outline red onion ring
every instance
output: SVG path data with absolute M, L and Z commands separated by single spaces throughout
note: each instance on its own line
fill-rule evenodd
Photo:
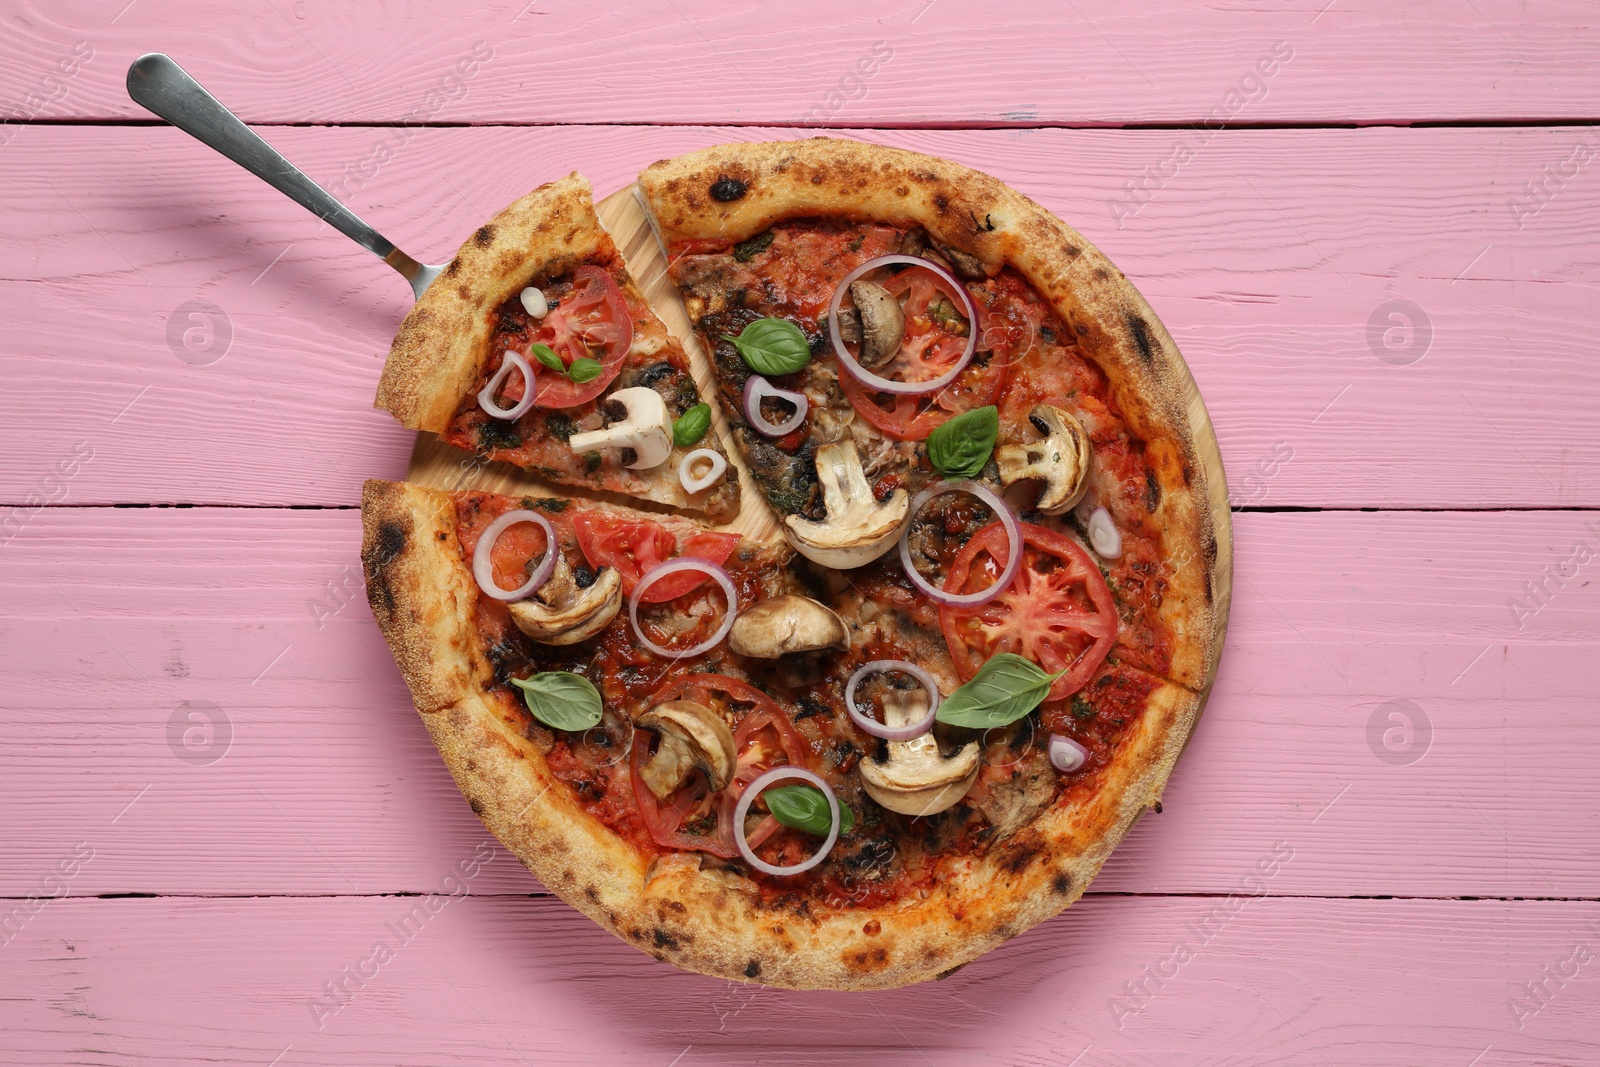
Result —
M 678 660 L 703 653 L 720 643 L 731 629 L 737 614 L 737 594 L 730 577 L 721 566 L 698 557 L 684 556 L 659 563 L 644 573 L 636 584 L 629 600 L 629 617 L 635 633 L 643 645 L 654 654 L 667 659 Z M 722 623 L 713 635 L 699 644 L 684 650 L 670 650 L 653 642 L 644 632 L 638 620 L 638 608 L 645 591 L 661 579 L 685 571 L 695 571 L 709 576 L 721 587 L 727 598 L 728 606 Z
M 965 287 L 947 272 L 930 261 L 910 256 L 892 255 L 871 259 L 848 274 L 836 289 L 829 306 L 829 333 L 833 348 L 841 363 L 856 380 L 877 391 L 894 394 L 911 395 L 932 392 L 949 384 L 959 376 L 969 363 L 976 349 L 977 333 L 977 312 Z M 838 316 L 843 298 L 852 283 L 871 270 L 897 264 L 918 267 L 932 272 L 942 279 L 963 303 L 969 327 L 966 349 L 953 368 L 939 377 L 923 382 L 907 383 L 881 377 L 864 368 L 846 347 L 838 330 Z
M 485 595 L 500 601 L 515 601 L 528 596 L 542 586 L 553 573 L 559 548 L 553 527 L 543 515 L 531 510 L 508 511 L 492 522 L 479 538 L 474 549 L 472 569 L 476 583 Z M 507 528 L 524 522 L 531 522 L 539 526 L 545 533 L 547 544 L 543 558 L 525 583 L 514 590 L 505 590 L 497 585 L 493 577 L 492 553 L 495 543 Z
M 503 354 L 501 367 L 477 395 L 479 406 L 494 418 L 508 420 L 518 419 L 534 406 L 535 386 L 533 373 L 526 359 L 514 351 L 506 350 Z M 494 400 L 494 395 L 499 389 L 512 369 L 520 371 L 524 384 L 524 397 L 510 409 L 499 407 Z
M 975 481 L 965 480 L 960 482 L 942 481 L 926 487 L 912 499 L 909 510 L 910 519 L 900 537 L 899 550 L 903 566 L 912 583 L 928 597 L 941 605 L 959 607 L 977 607 L 992 601 L 1011 584 L 1020 568 L 1023 540 L 1018 519 L 1000 497 L 987 487 Z M 989 587 L 976 593 L 966 594 L 951 593 L 932 585 L 917 571 L 910 556 L 909 538 L 914 520 L 923 505 L 935 497 L 953 491 L 965 491 L 977 497 L 993 510 L 1004 528 L 1008 538 L 1009 558 L 999 578 Z
M 1079 770 L 1087 762 L 1088 754 L 1086 748 L 1074 740 L 1058 734 L 1050 734 L 1048 752 L 1051 763 L 1060 772 L 1069 773 Z
M 909 741 L 927 732 L 933 725 L 941 697 L 937 684 L 930 674 L 911 662 L 895 660 L 876 660 L 863 665 L 850 677 L 845 690 L 846 707 L 851 718 L 858 727 L 870 735 L 890 741 Z M 905 727 L 891 727 L 868 716 L 856 706 L 855 692 L 860 682 L 869 674 L 899 672 L 910 675 L 921 684 L 930 697 L 930 706 L 925 718 Z
M 700 492 L 708 488 L 726 472 L 727 460 L 720 454 L 710 448 L 698 448 L 683 456 L 678 469 L 680 482 L 685 491 L 692 494 Z M 693 465 L 702 459 L 710 460 L 710 467 L 704 475 L 695 476 L 690 474 Z
M 743 407 L 747 420 L 755 430 L 769 437 L 779 437 L 791 432 L 802 423 L 808 412 L 809 400 L 803 393 L 775 388 L 766 378 L 759 375 L 751 375 L 747 380 L 743 393 Z M 793 404 L 795 412 L 780 423 L 771 423 L 761 412 L 761 400 L 771 397 Z
M 838 839 L 841 820 L 840 806 L 831 788 L 818 776 L 809 770 L 789 765 L 780 765 L 760 774 L 741 794 L 733 814 L 733 831 L 735 842 L 743 858 L 756 869 L 770 875 L 784 876 L 802 873 L 821 863 Z M 831 818 L 830 831 L 820 848 L 809 859 L 790 866 L 776 866 L 760 859 L 745 840 L 744 823 L 753 802 L 768 785 L 788 779 L 800 779 L 821 789 L 829 805 Z

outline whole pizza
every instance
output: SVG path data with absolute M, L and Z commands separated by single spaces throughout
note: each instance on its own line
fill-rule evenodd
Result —
M 369 600 L 426 726 L 472 810 L 557 895 L 636 948 L 688 970 L 781 987 L 868 990 L 944 975 L 1074 902 L 1139 815 L 1157 801 L 1194 724 L 1220 652 L 1229 578 L 1219 469 L 1203 461 L 1204 413 L 1173 341 L 1138 292 L 1084 237 L 1000 181 L 949 161 L 868 144 L 822 139 L 715 147 L 649 166 L 636 184 L 681 307 L 647 301 L 577 174 L 534 190 L 476 231 L 403 322 L 384 369 L 377 405 L 537 490 L 513 495 L 373 480 L 365 487 L 363 556 Z M 674 336 L 663 320 L 686 312 L 694 338 Z

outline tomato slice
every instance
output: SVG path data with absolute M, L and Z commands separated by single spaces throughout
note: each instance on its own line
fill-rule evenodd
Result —
M 624 595 L 631 595 L 640 578 L 655 565 L 677 556 L 692 556 L 720 565 L 728 558 L 740 539 L 737 535 L 704 531 L 698 532 L 686 539 L 680 549 L 675 536 L 660 524 L 647 520 L 634 520 L 602 512 L 581 512 L 574 517 L 573 525 L 581 551 L 592 567 L 615 567 L 621 579 Z M 671 575 L 652 585 L 640 600 L 645 603 L 664 603 L 691 592 L 710 579 L 694 572 Z
M 764 692 L 736 679 L 714 674 L 691 674 L 675 680 L 654 696 L 656 702 L 685 698 L 720 711 L 743 712 L 734 732 L 737 761 L 735 776 L 716 802 L 716 829 L 698 834 L 683 832 L 683 823 L 705 818 L 712 808 L 708 782 L 699 770 L 663 804 L 643 783 L 641 774 L 653 736 L 648 731 L 636 731 L 631 759 L 632 780 L 636 801 L 646 828 L 657 843 L 667 847 L 708 852 L 728 859 L 738 854 L 732 831 L 733 811 L 745 787 L 763 772 L 781 763 L 805 767 L 808 746 L 781 708 Z M 769 815 L 745 839 L 753 849 L 780 829 L 781 824 Z
M 921 440 L 954 415 L 993 403 L 1004 383 L 1009 360 L 989 360 L 980 365 L 977 356 L 954 382 L 933 393 L 916 395 L 879 393 L 857 379 L 841 364 L 840 386 L 857 411 L 881 431 L 900 440 Z M 934 319 L 932 309 L 945 300 L 960 313 L 963 305 L 959 294 L 950 291 L 948 283 L 931 271 L 911 266 L 882 283 L 892 296 L 902 297 L 907 329 L 899 353 L 886 364 L 872 371 L 881 377 L 907 382 L 928 381 L 947 373 L 965 351 L 967 336 L 955 334 Z M 967 323 L 967 330 L 980 329 L 981 323 Z
M 536 406 L 543 408 L 571 408 L 598 397 L 619 374 L 633 340 L 633 322 L 620 289 L 607 270 L 586 264 L 573 271 L 571 291 L 540 321 L 529 343 L 543 343 L 552 349 L 568 367 L 578 358 L 597 359 L 601 364 L 601 374 L 584 384 L 576 382 L 543 366 L 524 349 L 534 374 Z M 511 374 L 501 394 L 513 404 L 525 395 L 520 375 Z
M 1018 654 L 1051 672 L 1066 671 L 1051 687 L 1047 700 L 1061 700 L 1084 687 L 1105 658 L 1116 637 L 1118 617 L 1110 589 L 1088 553 L 1069 538 L 1033 524 L 1021 523 L 1024 559 L 1011 585 L 994 600 L 977 608 L 940 607 L 940 623 L 957 672 L 964 681 L 973 677 L 983 662 L 1002 651 Z M 994 522 L 974 534 L 953 561 L 943 587 L 948 592 L 976 592 L 993 584 L 1009 558 L 1009 543 L 1002 523 Z

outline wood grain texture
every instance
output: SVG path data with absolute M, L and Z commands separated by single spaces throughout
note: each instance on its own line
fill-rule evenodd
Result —
M 228 1063 L 406 1067 L 425 1064 L 877 1064 L 919 1067 L 983 1063 L 1129 1065 L 1466 1065 L 1492 1047 L 1488 1063 L 1579 1064 L 1599 1058 L 1594 951 L 1600 943 L 1600 904 L 1563 902 L 1300 900 L 1266 897 L 1167 899 L 1092 898 L 940 982 L 873 994 L 797 993 L 744 986 L 663 968 L 552 898 L 481 897 L 475 880 L 456 882 L 465 897 L 51 901 L 8 946 L 0 984 L 9 1023 L 0 1034 L 0 1058 L 13 1065 Z M 1590 959 L 1532 1014 L 1526 987 L 1573 955 L 1582 944 Z M 436 893 L 450 865 L 475 853 L 464 841 L 439 868 Z M 510 860 L 500 852 L 478 878 Z M 326 982 L 349 989 L 335 999 Z
M 1600 427 L 1589 417 L 1600 382 L 1595 247 L 1600 188 L 1583 169 L 1518 230 L 1505 200 L 1591 133 L 1569 129 L 1246 130 L 1219 134 L 1119 230 L 1105 207 L 1141 169 L 1164 158 L 1178 133 L 1157 131 L 889 131 L 874 138 L 988 169 L 1080 228 L 1118 263 L 1161 314 L 1194 372 L 1217 427 L 1236 503 L 1314 506 L 1564 506 L 1600 504 Z M 9 324 L 0 369 L 13 409 L 0 426 L 0 503 L 26 503 L 30 493 L 69 503 L 152 501 L 354 504 L 363 477 L 401 475 L 411 437 L 370 405 L 382 353 L 406 306 L 406 287 L 379 262 L 233 166 L 171 129 L 38 128 L 0 152 L 9 183 L 0 240 L 0 310 Z M 783 131 L 605 128 L 424 130 L 351 199 L 364 216 L 417 256 L 443 256 L 496 208 L 550 175 L 582 167 L 601 193 L 623 187 L 647 161 L 704 144 Z M 386 130 L 277 129 L 268 135 L 315 176 L 327 178 L 371 154 Z M 1390 300 L 1412 301 L 1432 324 L 1426 354 L 1408 366 L 1383 362 L 1369 345 L 1369 320 Z M 223 358 L 202 367 L 179 360 L 185 328 L 203 346 L 205 321 L 175 312 L 195 298 L 220 306 L 233 334 Z M 77 441 L 89 441 L 96 458 L 55 498 L 40 483 Z
M 73 892 L 227 893 L 382 893 L 428 889 L 442 863 L 482 833 L 430 746 L 361 596 L 356 511 L 47 508 L 0 553 L 0 674 L 7 679 L 0 720 L 0 895 L 33 892 L 38 876 L 91 830 L 103 845 Z M 1600 897 L 1599 797 L 1591 782 L 1600 744 L 1593 694 L 1600 685 L 1600 558 L 1579 566 L 1519 628 L 1507 602 L 1572 556 L 1577 541 L 1600 550 L 1600 522 L 1583 513 L 1334 513 L 1237 515 L 1237 593 L 1227 653 L 1207 712 L 1165 795 L 1163 814 L 1147 816 L 1106 866 L 1096 892 L 1229 893 L 1270 841 L 1291 836 L 1298 856 L 1274 882 L 1274 893 Z M 1410 700 L 1431 723 L 1431 739 L 1390 739 L 1420 761 L 1402 766 L 1380 759 L 1390 701 Z M 507 864 L 485 874 L 486 892 L 538 892 L 528 874 Z M 208 705 L 219 709 L 229 727 L 207 731 Z
M 1600 94 L 1600 52 L 1590 7 L 1578 0 L 1522 6 L 1503 0 L 1419 0 L 1400 9 L 1381 0 L 1196 7 L 1178 0 L 1123 6 L 965 0 L 901 0 L 869 7 L 838 0 L 793 7 L 665 0 L 628 4 L 627 17 L 573 0 L 505 0 L 450 9 L 367 0 L 333 5 L 277 0 L 243 9 L 219 0 L 12 0 L 6 6 L 0 101 L 17 108 L 34 92 L 39 114 L 51 118 L 94 119 L 146 117 L 124 94 L 122 76 L 131 59 L 155 46 L 167 50 L 246 120 L 270 122 L 601 122 L 894 125 L 1194 122 L 1216 115 L 1251 122 L 1374 122 L 1595 117 Z M 94 55 L 61 89 L 41 79 L 82 39 Z M 1291 58 L 1264 80 L 1246 80 L 1281 41 Z

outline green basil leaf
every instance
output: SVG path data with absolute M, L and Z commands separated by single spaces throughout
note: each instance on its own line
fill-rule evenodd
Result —
M 932 465 L 948 478 L 976 478 L 988 462 L 997 439 L 999 427 L 997 407 L 991 405 L 974 409 L 952 418 L 933 430 L 927 439 L 928 456 Z
M 709 404 L 702 402 L 691 407 L 674 422 L 673 431 L 674 445 L 681 447 L 692 446 L 701 440 L 709 428 L 711 421 L 711 410 Z
M 554 671 L 535 674 L 525 679 L 511 679 L 511 683 L 522 691 L 524 701 L 531 714 L 542 723 L 554 729 L 572 732 L 588 730 L 600 722 L 603 709 L 599 692 L 588 679 L 570 672 Z
M 789 785 L 770 788 L 761 794 L 772 814 L 782 825 L 807 832 L 819 837 L 827 837 L 831 824 L 829 807 L 826 797 L 820 789 L 810 785 Z M 840 801 L 840 837 L 849 832 L 856 822 L 849 806 Z
M 771 229 L 737 244 L 733 248 L 733 256 L 739 263 L 747 262 L 771 246 L 775 235 Z
M 733 343 L 746 364 L 757 373 L 769 376 L 793 373 L 805 367 L 811 358 L 810 346 L 800 328 L 788 320 L 768 317 L 755 320 L 746 326 L 738 337 L 723 335 L 723 339 Z
M 1030 661 L 1012 653 L 1000 653 L 986 661 L 971 680 L 958 688 L 940 703 L 936 718 L 946 724 L 977 729 L 987 729 L 1006 725 L 1025 717 L 1042 702 L 1054 681 L 1067 672 L 1047 673 Z
M 548 346 L 541 343 L 535 343 L 530 347 L 530 352 L 540 364 L 553 371 L 565 375 L 567 368 L 558 355 Z
M 601 363 L 591 358 L 582 357 L 575 360 L 566 370 L 567 376 L 575 383 L 582 384 L 593 380 L 602 373 L 603 368 Z

